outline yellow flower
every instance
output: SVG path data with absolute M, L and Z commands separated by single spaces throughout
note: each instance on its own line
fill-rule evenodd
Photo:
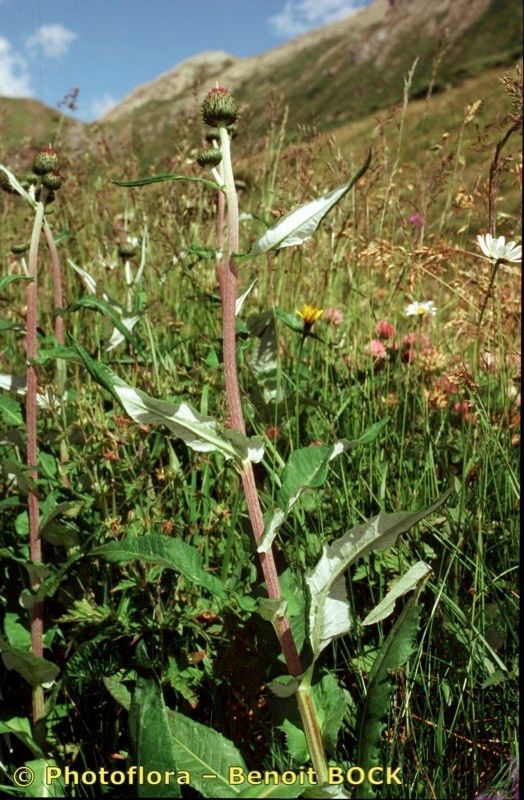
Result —
M 304 321 L 305 328 L 311 328 L 314 322 L 320 318 L 323 314 L 323 310 L 316 307 L 308 304 L 304 304 L 300 310 L 296 310 L 297 315 Z

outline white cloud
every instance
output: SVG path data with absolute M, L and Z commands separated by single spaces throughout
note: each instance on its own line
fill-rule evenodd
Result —
M 269 23 L 277 36 L 286 37 L 296 36 L 316 27 L 331 23 L 355 11 L 360 7 L 368 4 L 371 0 L 287 0 L 281 11 L 269 18 Z
M 93 117 L 96 119 L 111 110 L 119 101 L 106 92 L 103 96 L 93 99 L 90 110 Z
M 44 55 L 49 58 L 56 58 L 65 55 L 68 51 L 72 42 L 77 38 L 77 34 L 66 28 L 58 22 L 54 24 L 45 24 L 40 26 L 33 35 L 26 37 L 25 43 L 27 48 L 34 53 L 40 48 Z
M 0 95 L 11 97 L 28 97 L 33 95 L 28 67 L 26 62 L 22 55 L 14 51 L 9 41 L 5 37 L 0 37 Z

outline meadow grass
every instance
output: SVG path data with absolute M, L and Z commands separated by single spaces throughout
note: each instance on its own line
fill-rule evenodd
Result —
M 295 448 L 358 437 L 368 425 L 387 420 L 377 440 L 336 460 L 327 485 L 302 497 L 277 537 L 278 564 L 298 575 L 315 564 L 323 545 L 378 511 L 414 510 L 430 504 L 450 486 L 454 492 L 446 505 L 392 548 L 369 556 L 350 571 L 349 590 L 354 617 L 360 620 L 416 558 L 430 563 L 433 574 L 422 595 L 423 615 L 416 652 L 397 676 L 383 743 L 384 763 L 401 767 L 403 786 L 380 789 L 382 798 L 472 797 L 483 789 L 508 790 L 511 758 L 517 756 L 517 716 L 519 328 L 519 273 L 514 265 L 502 265 L 479 332 L 476 327 L 491 273 L 473 238 L 486 230 L 487 165 L 511 107 L 510 98 L 490 83 L 484 99 L 479 84 L 431 99 L 431 126 L 422 105 L 407 107 L 403 140 L 398 141 L 399 113 L 378 125 L 371 170 L 309 244 L 250 262 L 240 270 L 241 291 L 258 279 L 242 313 L 245 319 L 274 307 L 292 313 L 306 302 L 343 312 L 335 325 L 326 312 L 305 338 L 278 322 L 278 380 L 284 399 L 277 407 L 264 405 L 250 363 L 253 340 L 238 340 L 247 427 L 266 438 L 266 458 L 255 474 L 265 508 L 270 508 L 278 486 L 277 471 Z M 168 704 L 221 731 L 241 747 L 249 767 L 284 770 L 292 763 L 267 684 L 275 671 L 272 627 L 241 606 L 226 608 L 177 576 L 140 563 L 118 568 L 91 554 L 95 546 L 127 535 L 154 532 L 180 536 L 200 549 L 205 566 L 243 596 L 261 591 L 238 478 L 219 456 L 193 453 L 160 431 L 129 422 L 76 362 L 69 362 L 66 427 L 61 413 L 52 407 L 40 415 L 40 502 L 78 501 L 46 534 L 44 560 L 57 580 L 46 601 L 46 655 L 61 667 L 61 675 L 49 694 L 49 747 L 56 758 L 81 768 L 118 767 L 129 748 L 126 720 L 112 678 L 130 686 L 140 666 L 134 648 L 142 641 L 160 677 Z M 94 275 L 111 297 L 123 302 L 126 286 L 115 246 L 128 234 L 147 238 L 146 266 L 133 302 L 145 314 L 136 327 L 134 345 L 103 352 L 112 325 L 102 316 L 84 309 L 66 313 L 66 331 L 123 378 L 158 398 L 184 398 L 224 423 L 213 194 L 199 187 L 173 184 L 127 191 L 87 177 L 90 168 L 69 157 L 68 181 L 49 218 L 55 233 L 70 232 L 59 246 L 68 303 L 84 293 L 77 275 L 65 265 L 68 257 Z M 368 136 L 349 142 L 343 130 L 336 141 L 317 135 L 282 150 L 276 125 L 259 158 L 240 157 L 240 170 L 251 185 L 240 191 L 241 209 L 271 219 L 342 181 L 362 155 Z M 23 434 L 5 428 L 1 439 L 4 588 L 0 597 L 10 637 L 26 624 L 17 600 L 27 577 L 17 559 L 27 558 L 23 488 L 12 480 L 13 461 L 23 461 Z M 333 764 L 354 763 L 354 721 L 372 661 L 392 622 L 388 620 L 370 629 L 358 624 L 323 657 L 319 670 L 334 671 L 347 693 L 347 710 Z M 499 181 L 498 232 L 512 238 L 518 229 L 518 163 L 513 140 Z M 9 246 L 28 238 L 31 220 L 17 199 L 2 197 L 7 217 L 2 234 L 2 273 L 20 271 L 20 258 L 8 254 Z M 25 365 L 20 331 L 3 333 L 0 373 L 21 374 Z M 4 673 L 1 691 L 7 709 L 29 708 L 26 685 L 14 671 Z M 41 348 L 52 331 L 51 289 L 42 250 Z M 373 358 L 368 349 L 380 319 L 395 325 L 396 334 L 383 341 L 386 357 Z M 23 320 L 23 294 L 15 286 L 3 300 L 2 319 Z M 405 307 L 414 299 L 435 301 L 436 317 L 406 318 Z M 244 247 L 263 231 L 263 224 L 253 216 L 240 224 Z M 464 105 L 483 98 L 485 116 L 464 126 Z M 68 444 L 68 489 L 60 481 L 59 444 L 64 437 Z M 54 386 L 53 362 L 40 369 L 41 386 Z M 24 744 L 16 740 L 10 763 L 24 758 Z M 415 211 L 423 214 L 424 224 L 408 222 Z M 137 167 L 128 160 L 119 177 Z

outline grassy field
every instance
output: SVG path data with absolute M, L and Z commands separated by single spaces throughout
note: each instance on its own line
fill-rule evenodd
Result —
M 350 124 L 331 135 L 309 131 L 288 147 L 282 112 L 250 158 L 240 133 L 233 146 L 240 201 L 241 252 L 289 210 L 342 184 L 373 147 L 370 169 L 307 243 L 239 262 L 239 295 L 257 280 L 242 309 L 237 344 L 241 390 L 248 434 L 264 438 L 265 459 L 253 468 L 264 512 L 276 507 L 283 464 L 299 449 L 354 439 L 381 420 L 374 437 L 333 460 L 323 486 L 305 491 L 276 535 L 275 555 L 292 615 L 303 594 L 303 577 L 319 560 L 323 546 L 379 512 L 418 511 L 452 489 L 445 504 L 387 549 L 372 551 L 346 572 L 352 629 L 323 652 L 315 666 L 316 701 L 323 706 L 324 745 L 332 765 L 358 765 L 358 721 L 373 664 L 406 602 L 376 626 L 362 626 L 362 620 L 415 561 L 426 561 L 432 572 L 421 590 L 419 630 L 384 702 L 379 764 L 400 768 L 403 784 L 380 787 L 379 798 L 468 798 L 495 791 L 510 797 L 512 763 L 517 758 L 520 357 L 520 266 L 501 263 L 491 289 L 492 266 L 477 246 L 476 236 L 490 231 L 490 204 L 497 235 L 519 239 L 521 160 L 517 129 L 504 146 L 489 183 L 495 149 L 519 115 L 515 73 L 503 85 L 501 68 L 471 79 L 460 87 Z M 265 595 L 238 472 L 220 454 L 191 451 L 164 427 L 132 422 L 86 370 L 80 358 L 67 358 L 66 400 L 57 404 L 53 301 L 47 244 L 39 254 L 38 391 L 49 399 L 38 415 L 38 491 L 44 564 L 45 658 L 60 670 L 45 692 L 47 741 L 31 727 L 31 678 L 43 663 L 20 666 L 30 649 L 31 568 L 29 562 L 27 496 L 33 485 L 25 467 L 25 414 L 13 399 L 1 406 L 0 484 L 3 645 L 1 676 L 0 756 L 5 794 L 17 796 L 12 771 L 26 762 L 40 775 L 46 762 L 81 770 L 118 769 L 132 763 L 138 744 L 126 708 L 143 675 L 156 675 L 168 707 L 219 732 L 236 745 L 250 769 L 296 769 L 309 761 L 293 699 L 278 699 L 267 684 L 286 671 L 271 624 L 257 614 L 254 599 Z M 128 189 L 113 186 L 106 178 L 138 175 L 136 157 L 111 153 L 107 174 L 92 156 L 66 158 L 65 181 L 49 211 L 64 282 L 66 346 L 75 341 L 129 384 L 163 400 L 183 400 L 227 428 L 217 266 L 216 193 L 203 185 L 173 182 Z M 117 564 L 96 548 L 147 534 L 182 540 L 199 551 L 203 572 L 220 580 L 224 595 L 181 572 L 141 558 Z M 0 374 L 24 375 L 24 284 L 14 282 L 2 290 Z M 30 242 L 33 211 L 19 198 L 2 194 L 1 275 L 23 275 L 27 255 L 12 254 L 11 246 Z M 129 340 L 106 352 L 113 325 L 109 304 L 95 310 L 77 301 L 89 293 L 70 261 L 97 280 L 96 296 L 122 306 L 121 318 L 138 317 Z M 189 134 L 178 139 L 171 170 L 199 175 Z M 60 796 L 97 796 L 100 786 L 54 787 Z M 411 302 L 435 302 L 436 316 L 406 317 Z M 324 312 L 307 330 L 296 312 L 308 303 Z M 136 253 L 128 260 L 117 253 L 128 237 L 137 237 Z M 276 363 L 269 377 L 260 369 L 260 348 Z M 126 287 L 125 260 L 133 275 L 143 266 L 140 281 Z M 119 788 L 103 787 L 106 796 L 119 796 Z M 182 797 L 201 796 L 195 789 L 182 789 Z

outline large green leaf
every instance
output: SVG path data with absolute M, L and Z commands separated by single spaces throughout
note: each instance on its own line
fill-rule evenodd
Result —
M 350 630 L 351 626 L 344 572 L 352 563 L 372 550 L 383 550 L 395 544 L 398 537 L 441 506 L 450 494 L 450 489 L 433 504 L 418 512 L 402 512 L 387 514 L 382 513 L 362 524 L 357 525 L 329 546 L 324 546 L 322 556 L 313 571 L 305 578 L 310 594 L 309 630 L 314 657 L 317 658 L 320 653 L 331 641 Z
M 380 749 L 382 732 L 385 725 L 384 720 L 389 711 L 390 695 L 392 691 L 391 671 L 401 669 L 415 648 L 415 639 L 419 626 L 420 608 L 417 604 L 419 591 L 408 601 L 392 628 L 375 659 L 370 675 L 366 695 L 358 714 L 356 727 L 357 741 L 356 763 L 366 772 L 372 767 L 380 765 Z M 374 797 L 374 789 L 366 780 L 358 789 L 359 800 L 367 800 Z
M 265 232 L 252 246 L 247 254 L 248 258 L 268 251 L 301 244 L 312 237 L 323 219 L 329 212 L 347 193 L 367 170 L 371 160 L 371 149 L 366 159 L 360 168 L 350 180 L 327 195 L 307 203 L 295 209 L 278 221 L 278 223 Z
M 192 449 L 201 452 L 219 451 L 226 459 L 232 458 L 242 461 L 259 462 L 264 454 L 263 440 L 259 436 L 248 437 L 233 429 L 221 431 L 215 420 L 198 412 L 185 402 L 174 403 L 153 398 L 141 390 L 126 384 L 105 365 L 91 358 L 84 348 L 75 343 L 77 351 L 86 367 L 94 379 L 110 392 L 115 399 L 133 420 L 140 423 L 166 426 Z
M 363 625 L 375 624 L 385 619 L 393 612 L 396 602 L 401 596 L 418 587 L 423 580 L 428 576 L 431 571 L 431 567 L 424 562 L 416 562 L 402 577 L 397 580 L 382 600 L 377 605 L 365 618 L 362 622 Z
M 11 646 L 4 640 L 0 638 L 0 654 L 6 669 L 12 669 L 19 673 L 33 688 L 52 683 L 57 677 L 60 671 L 58 666 L 44 658 L 36 656 L 29 652 L 23 651 Z
M 364 431 L 358 439 L 350 441 L 340 440 L 331 445 L 314 446 L 298 449 L 292 452 L 282 472 L 281 485 L 277 495 L 277 508 L 267 518 L 264 534 L 258 546 L 258 552 L 267 552 L 271 546 L 279 527 L 283 524 L 291 509 L 306 489 L 318 488 L 323 485 L 328 475 L 329 463 L 337 456 L 344 452 L 361 444 L 369 444 L 378 434 L 387 420 L 382 420 Z
M 182 180 L 191 182 L 200 183 L 208 187 L 222 192 L 223 188 L 216 183 L 207 179 L 195 176 L 187 176 L 174 173 L 167 173 L 158 175 L 130 180 L 115 180 L 111 181 L 116 185 L 128 188 L 129 187 L 137 187 L 159 182 L 170 181 L 178 181 Z
M 97 547 L 93 552 L 111 562 L 123 564 L 138 560 L 151 564 L 177 571 L 184 576 L 191 585 L 202 586 L 215 595 L 223 598 L 227 595 L 225 588 L 219 578 L 203 570 L 201 555 L 197 549 L 180 538 L 171 537 L 159 534 L 149 534 L 136 537 L 129 537 L 121 541 L 114 541 Z
M 0 418 L 6 425 L 13 426 L 22 426 L 24 422 L 21 411 L 20 404 L 15 399 L 8 396 L 0 395 Z
M 134 754 L 134 765 L 143 767 L 145 772 L 157 771 L 163 774 L 167 771 L 177 770 L 176 756 L 172 743 L 166 708 L 160 688 L 153 680 L 140 679 L 135 689 L 129 714 L 129 725 Z M 163 782 L 156 785 L 150 785 L 145 781 L 137 786 L 138 797 L 157 797 L 176 798 L 181 796 L 180 788 L 172 778 L 167 785 Z

